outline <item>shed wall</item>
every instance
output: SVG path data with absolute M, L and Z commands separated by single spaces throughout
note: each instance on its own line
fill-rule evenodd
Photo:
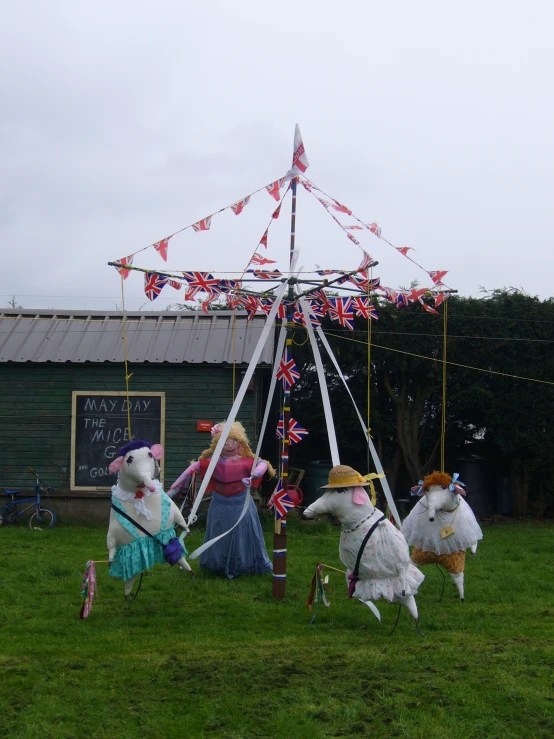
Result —
M 0 367 L 0 489 L 7 487 L 31 488 L 34 480 L 26 468 L 32 465 L 48 483 L 58 491 L 68 492 L 70 485 L 71 415 L 71 392 L 77 390 L 124 390 L 124 367 L 119 364 L 69 364 L 2 363 Z M 233 372 L 231 367 L 182 364 L 143 364 L 128 364 L 132 376 L 129 389 L 135 391 L 162 391 L 166 393 L 165 453 L 165 486 L 169 486 L 189 463 L 194 458 L 210 444 L 210 434 L 196 431 L 196 420 L 222 421 L 231 408 L 233 397 Z M 252 439 L 256 437 L 260 413 L 259 401 L 262 369 L 255 373 L 252 391 L 247 392 L 238 416 Z M 235 392 L 242 381 L 241 370 L 236 369 Z M 90 494 L 101 497 L 108 494 Z

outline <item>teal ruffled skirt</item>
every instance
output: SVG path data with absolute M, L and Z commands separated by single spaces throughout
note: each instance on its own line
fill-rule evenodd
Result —
M 126 580 L 151 568 L 157 563 L 165 563 L 163 548 L 172 538 L 177 537 L 174 526 L 159 531 L 155 539 L 145 535 L 139 536 L 126 545 L 116 548 L 113 564 L 110 566 L 109 575 Z

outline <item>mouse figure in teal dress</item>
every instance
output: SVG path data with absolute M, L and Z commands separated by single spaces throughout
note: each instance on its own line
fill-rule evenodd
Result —
M 176 524 L 188 531 L 186 522 L 176 505 L 163 490 L 161 484 L 155 477 L 158 462 L 163 456 L 163 447 L 159 444 L 152 445 L 145 441 L 135 439 L 120 449 L 118 456 L 109 466 L 110 472 L 118 472 L 117 484 L 112 487 L 112 505 L 107 536 L 107 545 L 110 562 L 110 575 L 124 580 L 125 597 L 129 596 L 136 577 L 146 570 L 150 569 L 158 562 L 162 563 L 166 561 L 177 564 L 181 569 L 192 572 L 185 557 L 186 551 L 182 545 L 180 550 L 173 553 L 173 560 L 167 558 L 167 546 L 172 542 L 173 548 L 180 549 L 176 539 Z

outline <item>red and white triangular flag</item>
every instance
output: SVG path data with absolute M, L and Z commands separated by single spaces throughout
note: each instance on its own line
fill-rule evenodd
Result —
M 211 225 L 211 221 L 213 214 L 209 216 L 192 225 L 192 227 L 196 232 L 209 230 Z
M 411 250 L 415 250 L 411 247 L 393 247 L 398 251 L 402 254 L 402 255 L 407 256 L 408 251 Z
M 443 278 L 447 273 L 447 271 L 442 270 L 439 270 L 435 271 L 429 271 L 428 273 L 431 278 L 435 284 L 436 285 L 437 285 L 441 282 Z
M 243 210 L 245 206 L 249 203 L 250 199 L 250 196 L 247 196 L 247 197 L 230 206 L 233 211 L 235 215 L 239 215 Z
M 132 255 L 119 259 L 118 261 L 122 266 L 116 268 L 118 273 L 125 279 L 129 276 L 130 270 L 126 269 L 124 265 L 132 265 L 133 261 L 134 255 Z
M 277 180 L 269 185 L 265 188 L 272 197 L 279 203 L 280 197 L 280 188 L 285 184 L 285 178 L 280 178 L 282 179 Z
M 309 165 L 304 146 L 301 133 L 298 124 L 296 124 L 295 129 L 293 152 L 292 166 L 286 176 L 286 179 L 291 179 L 301 174 L 305 173 Z
M 276 263 L 275 260 L 271 260 L 264 257 L 255 252 L 250 262 L 250 264 L 264 265 L 265 264 L 272 264 Z
M 167 237 L 153 244 L 155 249 L 160 255 L 164 261 L 167 261 L 168 242 L 171 237 Z

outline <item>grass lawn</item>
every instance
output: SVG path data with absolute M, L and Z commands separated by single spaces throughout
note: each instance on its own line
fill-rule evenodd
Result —
M 348 600 L 342 575 L 330 572 L 329 609 L 320 606 L 314 626 L 305 604 L 317 560 L 342 568 L 338 555 L 339 529 L 326 522 L 311 524 L 290 520 L 287 599 L 277 603 L 271 597 L 271 577 L 250 577 L 228 582 L 204 572 L 192 581 L 188 574 L 161 564 L 145 575 L 140 594 L 130 610 L 123 609 L 123 584 L 108 575 L 106 565 L 98 565 L 99 596 L 87 621 L 79 620 L 81 576 L 86 559 L 106 559 L 105 528 L 61 526 L 41 533 L 18 526 L 0 528 L 0 736 L 28 738 L 133 737 L 420 737 L 425 738 L 554 737 L 554 527 L 530 523 L 486 526 L 477 558 L 466 563 L 466 601 L 461 605 L 449 578 L 442 603 L 438 602 L 443 579 L 434 566 L 422 568 L 427 577 L 418 596 L 422 637 L 404 610 L 395 633 L 389 637 L 398 609 L 380 600 L 381 625 L 364 605 Z M 202 542 L 202 529 L 186 540 L 189 550 Z M 272 549 L 271 521 L 264 520 L 268 550 Z

